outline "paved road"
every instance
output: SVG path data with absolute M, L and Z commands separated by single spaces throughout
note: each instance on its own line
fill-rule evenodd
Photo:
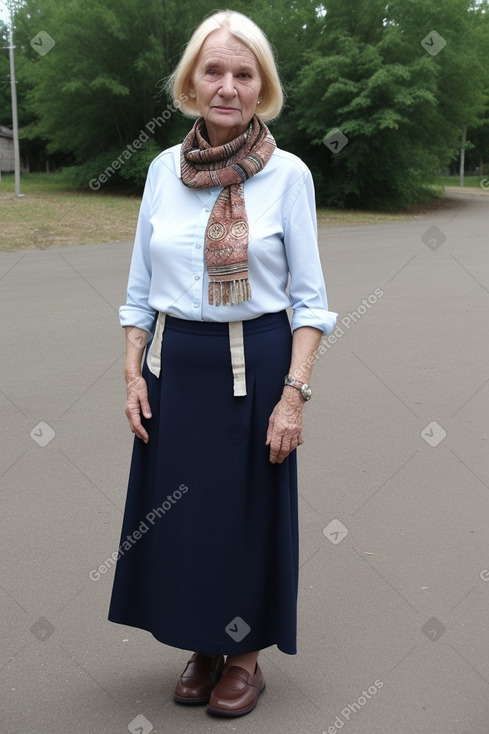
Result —
M 261 655 L 268 686 L 252 716 L 233 721 L 214 720 L 200 708 L 188 710 L 171 702 L 173 688 L 187 653 L 160 645 L 148 634 L 105 621 L 113 571 L 90 575 L 117 549 L 132 439 L 123 416 L 123 343 L 116 307 L 123 301 L 131 243 L 27 251 L 0 255 L 1 353 L 1 418 L 0 469 L 2 568 L 1 731 L 10 734 L 122 734 L 128 731 L 186 734 L 221 731 L 312 734 L 487 734 L 489 727 L 489 490 L 487 468 L 488 349 L 487 344 L 489 194 L 455 193 L 452 207 L 402 222 L 321 229 L 321 250 L 332 308 L 340 312 L 339 326 L 325 344 L 314 374 L 314 398 L 307 406 L 306 443 L 301 448 L 301 569 L 299 655 L 289 658 L 271 647 Z

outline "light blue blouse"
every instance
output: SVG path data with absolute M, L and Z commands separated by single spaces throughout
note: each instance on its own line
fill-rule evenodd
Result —
M 328 310 L 326 291 L 318 251 L 314 190 L 311 173 L 298 157 L 276 148 L 264 169 L 244 183 L 245 200 L 249 226 L 248 262 L 252 299 L 234 306 L 209 306 L 208 301 L 208 279 L 204 256 L 204 237 L 208 219 L 221 187 L 193 190 L 182 184 L 180 170 L 180 144 L 162 152 L 150 165 L 140 210 L 130 269 L 126 304 L 119 309 L 121 326 L 136 326 L 150 331 L 157 311 L 182 319 L 225 322 L 246 320 L 292 307 L 292 330 L 305 325 L 317 328 L 328 335 L 335 326 L 337 314 Z

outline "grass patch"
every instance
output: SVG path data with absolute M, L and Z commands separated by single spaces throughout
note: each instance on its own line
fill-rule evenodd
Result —
M 455 203 L 452 199 L 445 196 L 443 186 L 438 183 L 427 188 L 427 194 L 430 198 L 420 204 L 414 205 L 404 210 L 396 212 L 377 212 L 358 210 L 324 209 L 322 208 L 318 209 L 318 224 L 333 225 L 358 225 L 405 221 L 415 217 L 422 216 L 430 212 L 453 207 Z
M 487 185 L 489 182 L 489 175 L 485 176 L 474 176 L 464 177 L 464 188 L 478 188 L 482 189 L 481 183 L 484 182 L 486 185 L 486 191 L 487 189 Z M 439 177 L 437 180 L 437 184 L 446 187 L 459 187 L 459 175 L 455 176 L 451 176 Z
M 12 174 L 3 174 L 0 186 L 0 218 L 2 225 L 0 232 L 0 251 L 5 252 L 35 247 L 46 248 L 53 246 L 102 243 L 134 238 L 140 202 L 140 197 L 135 197 L 84 192 L 67 189 L 62 174 L 38 174 L 21 176 L 21 191 L 26 198 L 16 198 L 14 192 L 14 178 Z
M 37 173 L 21 174 L 21 194 L 41 193 L 65 190 L 70 188 L 65 176 L 61 171 L 54 173 Z M 13 194 L 15 193 L 14 173 L 4 173 L 1 178 L 0 185 L 0 195 Z
M 63 173 L 34 173 L 21 176 L 21 191 L 26 198 L 16 198 L 14 192 L 14 174 L 3 174 L 0 184 L 0 251 L 5 252 L 36 247 L 43 248 L 57 246 L 104 243 L 132 239 L 135 232 L 140 202 L 140 197 L 134 196 L 110 194 L 103 191 L 91 192 L 70 189 Z M 458 184 L 458 179 L 447 177 L 440 178 L 433 190 L 434 198 L 426 203 L 402 212 L 386 213 L 325 208 L 318 209 L 318 224 L 327 226 L 338 225 L 359 225 L 401 221 L 435 210 L 453 205 L 452 200 L 437 196 L 444 186 Z M 466 186 L 479 185 L 482 178 L 467 178 Z
M 319 208 L 317 212 L 318 225 L 355 225 L 407 220 L 410 215 L 406 212 L 394 213 L 372 212 L 357 210 L 350 210 Z

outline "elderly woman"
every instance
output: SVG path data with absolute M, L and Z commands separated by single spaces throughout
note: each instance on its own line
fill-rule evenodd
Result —
M 194 33 L 170 81 L 172 94 L 184 113 L 198 118 L 182 144 L 164 151 L 151 163 L 142 201 L 129 276 L 127 302 L 119 311 L 126 334 L 127 415 L 135 440 L 109 620 L 150 631 L 162 643 L 194 652 L 175 687 L 174 700 L 182 704 L 205 704 L 211 714 L 234 717 L 252 712 L 265 685 L 258 661 L 259 650 L 274 645 L 287 654 L 295 654 L 298 575 L 298 527 L 296 449 L 302 442 L 302 411 L 311 396 L 310 375 L 320 337 L 333 329 L 337 315 L 329 311 L 318 252 L 313 184 L 309 170 L 297 157 L 278 148 L 265 123 L 280 114 L 283 95 L 271 48 L 262 31 L 250 19 L 229 10 L 209 16 Z M 291 326 L 285 309 L 292 307 Z

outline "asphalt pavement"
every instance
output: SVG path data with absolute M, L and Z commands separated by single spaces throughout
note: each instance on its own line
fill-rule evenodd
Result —
M 159 644 L 149 633 L 109 623 L 106 617 L 114 569 L 107 561 L 118 546 L 132 442 L 124 414 L 123 339 L 116 312 L 124 297 L 132 242 L 19 251 L 0 255 L 0 349 L 1 645 L 0 653 L 1 699 L 0 731 L 6 734 L 121 734 L 235 732 L 274 734 L 486 734 L 489 730 L 489 533 L 488 426 L 489 192 L 467 190 L 450 192 L 452 205 L 398 222 L 320 228 L 320 244 L 331 309 L 341 314 L 335 331 L 324 343 L 313 376 L 313 398 L 305 407 L 305 444 L 299 448 L 301 557 L 298 656 L 286 656 L 273 647 L 261 652 L 261 664 L 268 685 L 252 715 L 233 720 L 212 719 L 202 707 L 181 707 L 171 701 L 174 686 L 188 653 Z

